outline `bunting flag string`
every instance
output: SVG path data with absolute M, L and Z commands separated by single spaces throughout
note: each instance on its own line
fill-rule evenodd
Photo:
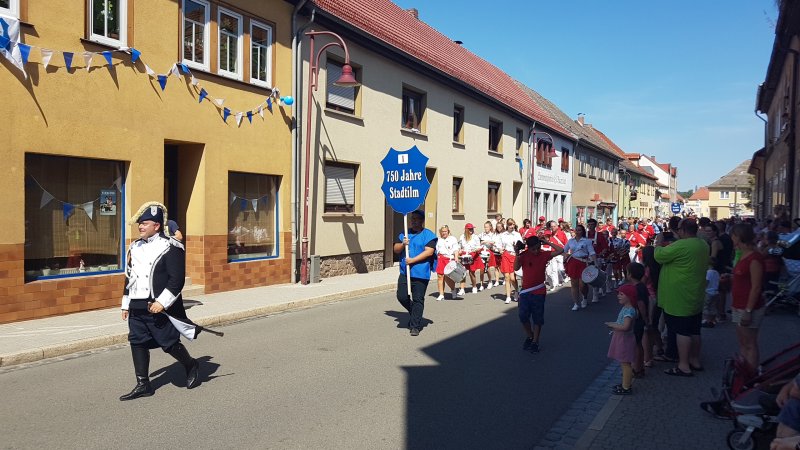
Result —
M 117 50 L 107 50 L 99 52 L 81 52 L 85 69 L 88 73 L 93 66 L 94 55 L 100 55 L 104 60 L 105 65 L 112 69 L 114 65 L 114 58 L 116 54 L 123 54 L 129 56 L 130 62 L 134 65 L 141 62 L 147 75 L 157 81 L 160 87 L 161 91 L 165 91 L 170 74 L 178 78 L 185 76 L 190 79 L 191 84 L 198 96 L 198 103 L 202 103 L 205 98 L 211 101 L 218 109 L 222 117 L 223 121 L 227 123 L 227 118 L 232 115 L 236 118 L 236 127 L 240 127 L 245 116 L 252 125 L 252 118 L 256 113 L 264 120 L 264 108 L 273 114 L 273 106 L 276 102 L 282 106 L 292 106 L 295 100 L 290 96 L 281 97 L 278 87 L 271 88 L 271 93 L 259 104 L 249 110 L 237 111 L 224 106 L 225 99 L 213 97 L 201 84 L 191 71 L 187 64 L 180 62 L 173 63 L 169 70 L 160 74 L 153 70 L 143 59 L 141 51 L 131 47 L 122 47 Z M 52 64 L 52 57 L 54 53 L 61 53 L 67 72 L 72 72 L 75 53 L 67 51 L 59 51 L 13 41 L 8 46 L 17 47 L 23 64 L 36 61 L 30 61 L 31 49 L 38 49 L 41 63 L 45 69 Z
M 260 197 L 256 198 L 248 198 L 240 197 L 231 191 L 230 196 L 230 204 L 233 205 L 238 199 L 239 201 L 240 210 L 243 211 L 247 210 L 248 205 L 252 206 L 253 210 L 258 213 L 258 205 L 263 199 L 264 203 L 269 198 L 269 194 L 266 194 Z
M 51 193 L 46 190 L 36 178 L 29 174 L 28 176 L 42 191 L 42 196 L 40 200 L 40 210 L 53 201 L 60 203 L 64 220 L 66 220 L 74 213 L 74 209 L 77 207 L 83 210 L 92 221 L 94 218 L 94 203 L 101 200 L 100 196 L 90 201 L 78 204 L 64 201 L 54 197 Z M 112 183 L 111 187 L 121 191 L 121 177 L 119 177 Z

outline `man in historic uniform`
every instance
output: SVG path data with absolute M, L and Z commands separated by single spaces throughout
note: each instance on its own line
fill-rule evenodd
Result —
M 186 317 L 181 295 L 185 274 L 185 250 L 180 242 L 163 234 L 166 221 L 166 208 L 158 203 L 149 201 L 135 215 L 140 238 L 132 243 L 127 254 L 126 283 L 122 300 L 122 319 L 128 321 L 130 343 L 137 384 L 131 392 L 119 398 L 123 401 L 152 395 L 154 391 L 149 380 L 150 349 L 159 347 L 179 361 L 185 368 L 187 377 L 187 388 L 191 389 L 199 384 L 199 362 L 190 356 L 187 350 L 180 341 L 180 334 L 167 315 L 191 323 Z

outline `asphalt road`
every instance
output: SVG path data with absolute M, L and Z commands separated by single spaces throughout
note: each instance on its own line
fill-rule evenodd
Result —
M 135 385 L 128 347 L 120 347 L 69 359 L 29 365 L 0 372 L 0 448 L 140 448 L 157 446 L 171 448 L 367 448 L 372 449 L 529 448 L 536 444 L 573 401 L 610 361 L 605 357 L 609 338 L 603 322 L 615 319 L 618 308 L 614 295 L 580 312 L 569 312 L 568 288 L 548 295 L 541 353 L 536 356 L 521 350 L 523 335 L 517 317 L 516 304 L 504 305 L 500 286 L 491 291 L 467 295 L 463 301 L 427 299 L 425 317 L 430 320 L 419 337 L 408 336 L 407 315 L 389 293 L 224 326 L 225 338 L 204 335 L 187 345 L 191 353 L 202 360 L 202 384 L 192 391 L 186 390 L 183 370 L 172 358 L 158 350 L 152 352 L 151 377 L 157 390 L 154 396 L 125 403 L 117 399 Z

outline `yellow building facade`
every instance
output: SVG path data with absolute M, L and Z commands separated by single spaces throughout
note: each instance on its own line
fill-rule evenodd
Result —
M 123 288 L 125 247 L 139 236 L 131 216 L 146 201 L 164 202 L 183 233 L 187 257 L 187 276 L 195 287 L 206 293 L 290 281 L 292 268 L 290 213 L 291 169 L 291 111 L 273 96 L 275 86 L 291 93 L 291 5 L 283 1 L 111 0 L 104 2 L 11 0 L 11 8 L 0 12 L 8 24 L 21 21 L 19 50 L 29 46 L 28 62 L 19 67 L 4 58 L 0 70 L 0 89 L 9 108 L 0 113 L 5 132 L 0 151 L 5 171 L 0 180 L 0 204 L 7 213 L 0 218 L 0 323 L 118 305 Z

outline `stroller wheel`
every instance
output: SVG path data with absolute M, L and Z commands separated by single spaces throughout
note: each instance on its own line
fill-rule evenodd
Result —
M 752 434 L 745 430 L 736 429 L 728 433 L 727 440 L 728 447 L 732 450 L 756 450 L 756 442 Z

